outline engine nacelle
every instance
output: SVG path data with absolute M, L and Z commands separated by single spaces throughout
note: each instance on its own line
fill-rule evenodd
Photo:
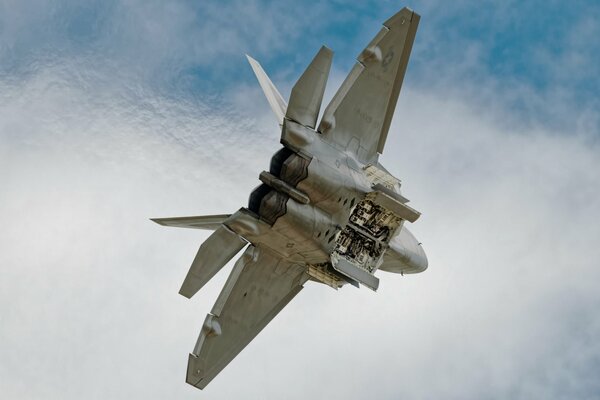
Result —
M 327 247 L 333 247 L 333 234 L 337 228 L 332 216 L 325 211 L 313 205 L 298 201 L 264 183 L 252 192 L 249 201 L 249 210 L 255 213 L 264 222 L 270 225 L 277 231 L 292 241 L 301 242 L 321 238 L 330 238 Z
M 308 196 L 311 203 L 329 213 L 336 213 L 343 206 L 339 203 L 344 201 L 348 202 L 355 197 L 358 191 L 353 177 L 353 171 L 350 171 L 345 162 L 338 161 L 335 166 L 323 161 L 318 158 L 296 153 L 285 146 L 272 157 L 270 169 L 270 173 Z

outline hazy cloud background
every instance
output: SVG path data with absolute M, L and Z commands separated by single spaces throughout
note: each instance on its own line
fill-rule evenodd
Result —
M 423 16 L 406 78 L 382 162 L 403 181 L 404 193 L 424 215 L 412 228 L 427 250 L 431 268 L 421 275 L 403 277 L 383 273 L 379 292 L 346 288 L 337 292 L 311 283 L 202 394 L 184 382 L 187 354 L 193 347 L 202 322 L 227 276 L 225 270 L 190 302 L 176 293 L 205 232 L 162 228 L 148 221 L 149 217 L 231 212 L 243 205 L 272 153 L 279 148 L 277 126 L 242 54 L 249 53 L 261 60 L 284 96 L 323 42 L 336 51 L 328 92 L 330 97 L 381 23 L 405 4 L 386 1 L 357 5 L 347 2 L 195 2 L 123 1 L 90 2 L 0 1 L 0 250 L 0 389 L 3 398 L 256 398 L 512 398 L 600 398 L 600 293 L 597 289 L 600 229 L 599 76 L 599 7 L 592 2 L 452 2 L 417 2 L 409 5 Z

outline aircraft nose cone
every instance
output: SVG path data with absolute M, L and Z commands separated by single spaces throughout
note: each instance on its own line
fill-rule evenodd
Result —
M 421 245 L 410 231 L 406 227 L 402 227 L 401 232 L 390 241 L 388 250 L 384 256 L 384 261 L 380 268 L 381 270 L 396 273 L 417 273 L 425 271 L 428 266 L 428 261 L 424 250 Z
M 428 266 L 428 260 L 423 248 L 418 241 L 415 250 L 417 251 L 412 252 L 410 259 L 411 259 L 411 265 L 415 270 L 415 272 L 422 272 L 426 270 Z
M 421 243 L 417 241 L 413 234 L 404 227 L 399 235 L 401 246 L 394 248 L 405 265 L 404 273 L 419 273 L 425 271 L 428 266 L 428 262 L 427 257 Z

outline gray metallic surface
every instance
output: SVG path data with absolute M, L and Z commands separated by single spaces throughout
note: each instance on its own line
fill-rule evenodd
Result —
M 259 179 L 264 183 L 272 187 L 277 190 L 282 192 L 286 194 L 299 203 L 306 204 L 310 203 L 310 198 L 306 194 L 280 179 L 279 179 L 270 173 L 265 171 L 264 171 L 259 175 Z
M 298 240 L 294 242 L 290 236 L 296 235 L 283 220 L 278 220 L 273 227 L 256 217 L 256 215 L 246 209 L 241 209 L 225 222 L 226 226 L 243 237 L 255 246 L 259 245 L 268 249 L 283 258 L 300 263 L 317 263 L 327 261 L 329 254 L 323 248 L 322 244 L 316 241 L 307 239 L 300 236 Z M 321 224 L 327 224 L 329 221 L 322 220 Z
M 293 264 L 282 259 L 262 248 L 250 246 L 237 262 L 213 308 L 207 316 L 193 353 L 189 355 L 186 381 L 202 390 L 260 331 L 261 331 L 302 288 L 308 277 L 303 266 Z
M 333 266 L 335 270 L 353 279 L 358 282 L 363 284 L 373 290 L 377 290 L 379 283 L 379 279 L 365 270 L 354 265 L 345 259 L 341 259 L 338 263 Z
M 420 17 L 407 8 L 405 8 L 385 22 L 383 28 L 358 57 L 358 61 L 326 109 L 318 130 L 344 150 L 353 138 L 359 138 L 358 158 L 365 163 L 375 161 L 378 153 L 382 153 L 401 86 Z
M 384 271 L 396 273 L 417 273 L 425 271 L 428 266 L 428 261 L 424 251 L 421 245 L 410 231 L 405 227 L 389 242 L 389 247 L 384 256 L 383 263 L 379 269 Z
M 387 209 L 393 212 L 401 218 L 410 222 L 414 222 L 420 217 L 420 213 L 409 206 L 384 192 L 380 191 L 374 191 L 371 200 L 376 204 L 378 204 Z
M 345 284 L 377 290 L 380 282 L 375 274 L 379 269 L 400 274 L 423 272 L 427 267 L 427 259 L 421 245 L 405 226 L 419 218 L 420 213 L 407 204 L 409 200 L 400 193 L 400 180 L 391 175 L 377 160 L 383 150 L 420 17 L 406 8 L 385 22 L 384 27 L 361 53 L 356 64 L 326 109 L 316 132 L 316 124 L 333 53 L 325 47 L 321 49 L 293 88 L 289 104 L 285 102 L 258 62 L 248 59 L 282 128 L 281 137 L 282 148 L 271 159 L 269 170 L 258 175 L 262 184 L 251 192 L 247 206 L 230 215 L 158 219 L 153 220 L 163 225 L 217 230 L 201 245 L 180 293 L 189 298 L 195 293 L 249 242 L 248 248 L 237 262 L 211 312 L 206 318 L 196 346 L 189 358 L 186 382 L 203 389 L 267 324 L 300 290 L 307 279 L 337 290 Z
M 323 45 L 311 63 L 299 79 L 292 89 L 289 102 L 287 109 L 286 118 L 297 122 L 310 128 L 315 128 L 323 96 L 333 57 L 333 52 Z
M 189 228 L 212 230 L 217 229 L 231 214 L 222 214 L 220 215 L 197 216 L 185 217 L 163 218 L 155 218 L 151 220 L 161 225 L 165 226 Z
M 281 95 L 262 68 L 259 63 L 250 56 L 246 55 L 247 58 L 255 74 L 272 110 L 275 114 L 278 122 L 281 125 L 286 112 L 287 106 Z
M 185 297 L 190 298 L 200 289 L 228 262 L 248 243 L 241 237 L 224 226 L 218 227 L 200 247 L 186 276 L 179 293 Z

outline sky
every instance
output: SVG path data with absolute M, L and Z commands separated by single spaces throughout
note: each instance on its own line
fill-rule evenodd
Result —
M 0 394 L 7 399 L 249 398 L 416 399 L 600 399 L 600 267 L 600 70 L 600 5 L 593 1 L 427 1 L 401 2 L 291 1 L 80 1 L 4 0 L 0 2 L 0 349 Z M 423 216 L 410 227 L 427 252 L 430 268 L 420 275 L 402 276 L 381 272 L 378 292 L 346 286 L 338 291 L 311 282 L 202 393 L 185 383 L 186 363 L 204 320 L 228 274 L 230 264 L 190 301 L 177 292 L 206 231 L 161 228 L 148 220 L 153 217 L 230 213 L 243 206 L 279 144 L 278 125 L 243 55 L 249 54 L 260 61 L 284 97 L 323 43 L 335 51 L 325 105 L 383 22 L 406 4 L 422 16 L 382 162 L 402 183 L 403 194 Z

